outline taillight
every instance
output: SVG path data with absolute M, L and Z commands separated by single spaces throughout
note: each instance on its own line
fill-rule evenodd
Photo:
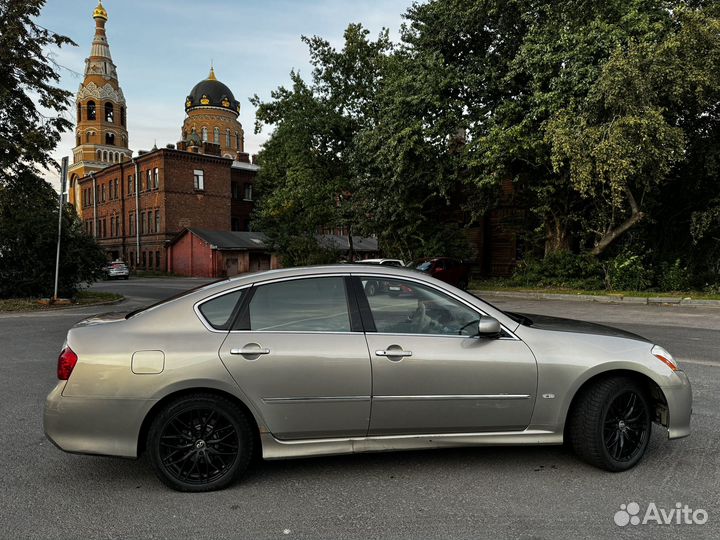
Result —
M 59 380 L 68 380 L 77 362 L 78 358 L 72 349 L 67 345 L 62 351 L 58 358 L 57 369 L 57 375 Z

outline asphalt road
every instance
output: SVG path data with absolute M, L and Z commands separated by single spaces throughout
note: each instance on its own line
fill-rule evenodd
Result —
M 95 285 L 96 289 L 117 291 L 129 297 L 122 305 L 0 316 L 0 342 L 3 351 L 0 399 L 0 538 L 596 538 L 720 538 L 720 308 L 609 305 L 577 302 L 494 300 L 501 308 L 576 318 L 612 324 L 652 338 L 675 354 L 692 380 L 695 398 L 692 437 L 668 442 L 657 428 L 644 461 L 633 470 L 619 475 L 602 472 L 580 462 L 562 447 L 462 449 L 361 455 L 258 463 L 243 481 L 222 492 L 195 495 L 172 492 L 157 481 L 146 462 L 64 454 L 43 436 L 41 415 L 45 396 L 55 383 L 55 360 L 69 326 L 98 311 L 129 310 L 202 283 L 198 280 L 165 279 L 140 279 Z M 623 505 L 638 502 L 641 518 L 650 503 L 668 512 L 678 503 L 708 512 L 705 525 L 616 525 L 613 518 Z

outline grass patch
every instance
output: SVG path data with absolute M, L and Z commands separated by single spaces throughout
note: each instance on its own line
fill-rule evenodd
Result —
M 0 312 L 39 311 L 47 311 L 62 308 L 67 308 L 69 305 L 45 305 L 38 303 L 38 298 L 12 298 L 10 299 L 0 299 Z M 72 300 L 71 306 L 90 306 L 123 299 L 122 295 L 108 292 L 80 291 L 76 295 Z
M 566 294 L 585 295 L 608 296 L 667 298 L 677 299 L 680 298 L 688 298 L 700 300 L 720 300 L 720 294 L 707 293 L 700 291 L 669 291 L 665 292 L 655 291 L 610 291 L 603 289 L 580 289 L 545 287 L 530 287 L 514 285 L 507 280 L 500 278 L 495 278 L 486 280 L 475 280 L 470 283 L 469 289 L 485 291 L 500 291 L 557 294 Z

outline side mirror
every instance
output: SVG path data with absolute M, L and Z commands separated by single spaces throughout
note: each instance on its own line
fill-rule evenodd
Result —
M 487 338 L 497 338 L 500 336 L 502 329 L 499 321 L 495 318 L 483 315 L 480 318 L 478 322 L 478 337 Z

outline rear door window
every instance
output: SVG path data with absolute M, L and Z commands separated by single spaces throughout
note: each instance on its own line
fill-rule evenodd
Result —
M 351 330 L 344 277 L 323 277 L 300 279 L 273 283 L 258 286 L 254 292 L 248 308 L 249 326 L 251 331 L 296 332 L 350 332 Z
M 201 304 L 198 308 L 203 317 L 209 325 L 218 330 L 228 330 L 231 326 L 236 307 L 240 301 L 245 290 L 241 289 L 209 300 Z

